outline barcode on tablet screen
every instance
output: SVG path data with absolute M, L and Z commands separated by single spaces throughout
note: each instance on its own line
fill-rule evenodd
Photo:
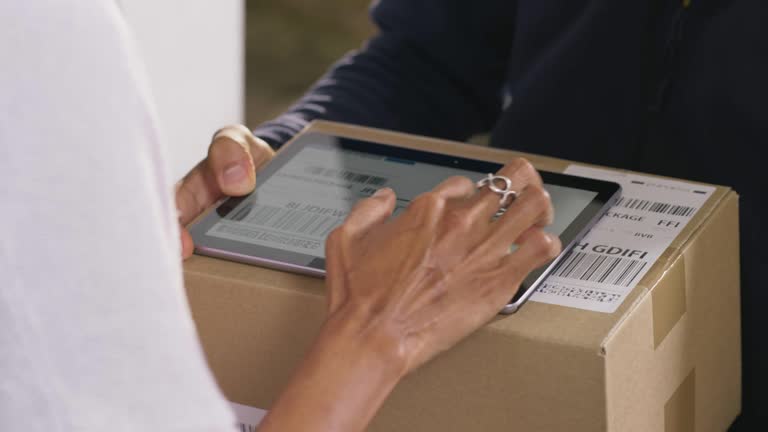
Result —
M 632 198 L 621 197 L 614 206 L 631 209 L 671 215 L 687 217 L 692 215 L 696 212 L 697 208 L 695 207 L 659 202 L 655 202 L 648 200 L 644 200 Z
M 606 255 L 582 252 L 569 251 L 552 271 L 551 275 L 559 277 L 585 281 L 611 284 L 626 287 L 630 286 L 635 279 L 648 264 L 644 261 L 620 257 L 614 257 Z
M 349 181 L 362 184 L 368 184 L 378 186 L 382 186 L 388 182 L 387 178 L 366 174 L 359 173 L 341 169 L 334 169 L 317 166 L 309 166 L 304 171 L 310 174 L 317 175 L 325 177 Z
M 267 228 L 276 229 L 297 234 L 303 234 L 313 236 L 325 236 L 329 234 L 333 228 L 343 222 L 343 217 L 330 216 L 291 209 L 259 204 L 256 204 L 251 207 L 245 207 L 239 210 L 228 218 L 233 220 L 246 222 L 249 224 Z
M 238 423 L 238 430 L 241 432 L 256 432 L 257 430 L 257 425 L 248 424 L 244 423 Z

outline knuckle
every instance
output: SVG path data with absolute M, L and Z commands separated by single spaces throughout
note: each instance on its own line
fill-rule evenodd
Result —
M 254 137 L 248 128 L 242 125 L 228 125 L 218 130 L 211 139 L 211 143 L 209 149 L 222 145 L 237 146 L 248 152 L 250 146 L 248 141 L 261 141 Z M 269 144 L 263 143 L 267 146 Z
M 542 229 L 538 229 L 530 234 L 528 241 L 535 256 L 543 258 L 554 258 L 560 251 L 560 241 L 554 237 L 547 234 Z
M 526 189 L 525 194 L 529 196 L 529 200 L 536 210 L 543 212 L 547 211 L 551 205 L 551 201 L 550 194 L 541 186 L 537 185 L 533 185 Z
M 451 176 L 445 181 L 448 182 L 455 183 L 459 187 L 466 189 L 474 189 L 475 184 L 472 180 L 467 177 L 463 176 Z
M 257 137 L 254 137 L 250 145 L 258 151 L 261 151 L 266 153 L 270 155 L 270 156 L 274 154 L 274 151 L 270 145 L 265 141 Z
M 433 211 L 442 209 L 445 200 L 438 194 L 434 192 L 427 192 L 418 196 L 411 202 L 410 207 L 415 210 Z
M 327 237 L 326 242 L 330 247 L 334 247 L 341 244 L 344 239 L 350 235 L 350 230 L 348 222 L 344 222 L 344 223 L 335 228 L 331 232 Z
M 340 234 L 339 232 L 340 226 L 335 228 L 328 234 L 328 235 L 326 239 L 326 246 L 330 248 L 336 246 L 338 243 Z
M 550 236 L 550 248 L 548 251 L 548 258 L 552 259 L 558 256 L 562 251 L 562 245 L 559 237 L 555 236 Z
M 230 137 L 231 136 L 225 135 L 219 135 L 214 138 L 211 142 L 209 146 L 209 152 L 208 150 L 209 155 L 214 154 L 217 150 L 221 149 L 226 146 L 227 147 L 238 145 L 239 144 Z
M 527 158 L 517 157 L 512 160 L 509 165 L 512 170 L 516 172 L 520 171 L 523 175 L 527 176 L 532 173 L 535 173 L 536 171 L 533 165 Z
M 367 207 L 372 204 L 374 200 L 370 197 L 369 197 L 358 200 L 354 205 L 353 204 L 351 211 L 350 209 L 350 214 L 354 214 Z
M 188 211 L 192 214 L 197 215 L 204 210 L 205 206 L 194 192 L 187 185 L 183 185 L 183 186 L 179 188 L 178 195 L 180 200 L 188 204 L 181 207 L 188 207 L 182 211 Z
M 240 124 L 232 123 L 233 124 L 228 124 L 219 129 L 214 135 L 214 139 L 215 138 L 221 135 L 226 135 L 237 134 L 245 132 L 248 132 L 248 129 L 244 126 Z
M 430 287 L 428 291 L 428 301 L 430 304 L 437 305 L 445 303 L 447 297 L 449 292 L 447 284 L 443 283 L 437 283 Z
M 218 164 L 242 158 L 248 155 L 247 149 L 237 142 L 228 137 L 219 137 L 210 144 L 208 151 L 208 159 L 214 164 Z
M 470 231 L 472 226 L 472 215 L 467 209 L 454 207 L 447 210 L 444 215 L 444 222 L 448 229 L 464 232 Z

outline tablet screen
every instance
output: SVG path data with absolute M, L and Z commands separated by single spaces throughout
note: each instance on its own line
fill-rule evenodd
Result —
M 292 156 L 271 162 L 269 171 L 259 175 L 256 192 L 243 199 L 235 200 L 219 210 L 220 217 L 205 232 L 206 236 L 279 251 L 279 259 L 324 269 L 324 241 L 327 235 L 342 222 L 356 201 L 369 196 L 381 187 L 391 187 L 397 194 L 395 215 L 404 210 L 415 196 L 431 189 L 450 176 L 465 176 L 476 181 L 501 167 L 497 164 L 478 161 L 472 164 L 464 160 L 444 156 L 425 158 L 423 152 L 403 151 L 393 154 L 390 147 L 366 143 L 363 149 L 355 141 L 311 133 L 303 144 L 295 147 Z M 555 221 L 547 230 L 559 236 L 598 195 L 596 191 L 545 183 L 555 208 Z

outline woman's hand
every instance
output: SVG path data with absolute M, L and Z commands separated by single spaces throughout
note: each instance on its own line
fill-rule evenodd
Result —
M 330 319 L 354 324 L 362 339 L 377 341 L 376 349 L 402 365 L 402 373 L 408 373 L 465 337 L 495 316 L 513 296 L 528 273 L 555 257 L 561 251 L 558 237 L 543 232 L 542 227 L 552 222 L 553 212 L 549 197 L 536 170 L 525 159 L 516 159 L 498 173 L 511 179 L 513 190 L 519 191 L 519 196 L 498 219 L 492 220 L 499 208 L 499 196 L 485 187 L 477 191 L 473 181 L 463 177 L 450 178 L 431 191 L 416 198 L 399 217 L 389 220 L 395 205 L 395 193 L 385 188 L 372 197 L 359 202 L 342 225 L 331 234 L 327 242 L 327 283 Z M 514 252 L 509 252 L 512 244 L 518 245 Z
M 326 261 L 329 316 L 313 346 L 261 425 L 260 432 L 363 431 L 383 402 L 402 377 L 467 336 L 494 317 L 513 296 L 528 273 L 556 256 L 560 250 L 559 238 L 543 232 L 542 227 L 552 222 L 553 209 L 538 174 L 526 160 L 516 159 L 498 173 L 511 179 L 513 189 L 521 192 L 502 217 L 492 220 L 499 209 L 499 196 L 486 187 L 478 191 L 470 179 L 458 177 L 448 179 L 431 191 L 415 199 L 403 213 L 391 219 L 396 197 L 391 190 L 385 189 L 356 205 L 345 222 L 329 236 L 326 246 Z
M 207 157 L 195 166 L 176 186 L 176 204 L 179 211 L 179 219 L 181 231 L 182 256 L 185 260 L 194 252 L 193 240 L 185 227 L 206 209 L 225 196 L 241 196 L 252 192 L 255 187 L 256 172 L 272 158 L 274 152 L 266 142 L 252 135 L 249 129 L 241 125 L 231 125 L 221 129 L 215 134 L 209 147 Z

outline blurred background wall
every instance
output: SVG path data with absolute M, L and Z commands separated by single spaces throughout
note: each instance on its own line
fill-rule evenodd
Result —
M 204 156 L 213 132 L 225 124 L 242 121 L 244 110 L 244 34 L 243 30 L 244 0 L 119 0 L 119 4 L 138 44 L 138 48 L 144 60 L 155 100 L 161 128 L 168 147 L 172 178 L 179 178 Z
M 173 178 L 179 178 L 204 156 L 211 136 L 216 129 L 230 123 L 244 123 L 252 127 L 279 114 L 304 92 L 338 58 L 359 46 L 374 31 L 368 17 L 369 0 L 122 0 L 117 0 L 135 35 L 139 49 L 145 61 L 156 102 L 162 130 L 168 144 Z
M 252 127 L 279 114 L 297 98 L 336 60 L 349 51 L 357 48 L 374 30 L 367 15 L 371 0 L 252 0 L 246 2 L 246 123 Z

